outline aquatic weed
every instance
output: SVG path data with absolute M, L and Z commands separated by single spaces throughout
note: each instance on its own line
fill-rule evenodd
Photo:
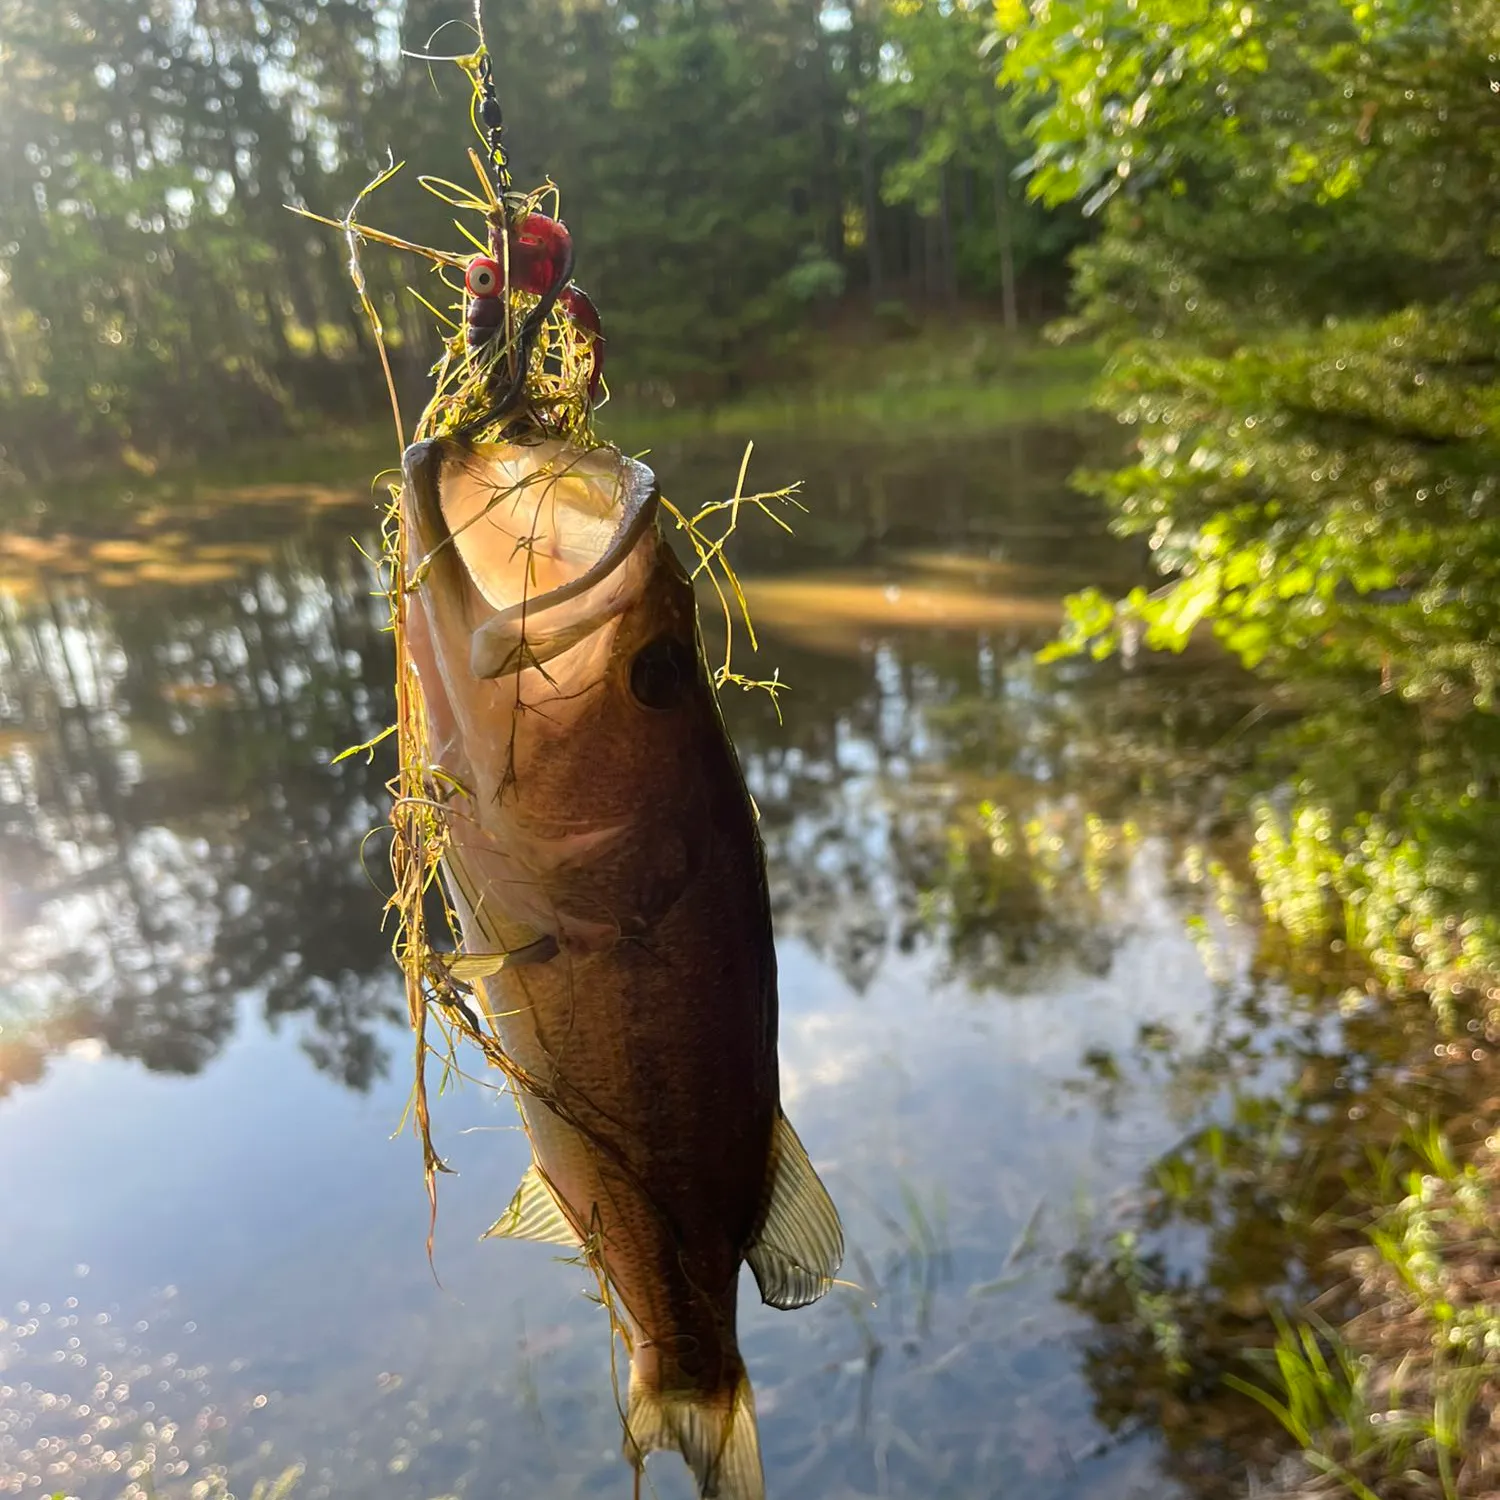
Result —
M 1155 1269 L 1148 1266 L 1141 1256 L 1139 1238 L 1133 1231 L 1123 1230 L 1115 1236 L 1112 1245 L 1112 1260 L 1114 1271 L 1128 1292 L 1138 1323 L 1149 1331 L 1152 1342 L 1168 1373 L 1176 1380 L 1187 1376 L 1191 1367 L 1185 1355 L 1186 1341 L 1184 1328 L 1176 1312 L 1174 1298 Z
M 1228 1373 L 1224 1383 L 1260 1404 L 1293 1436 L 1308 1463 L 1363 1500 L 1399 1478 L 1401 1494 L 1455 1500 L 1487 1493 L 1500 1468 L 1500 1455 L 1485 1417 L 1500 1390 L 1500 1310 L 1494 1302 L 1500 1242 L 1490 1205 L 1497 1169 L 1491 1146 L 1463 1162 L 1450 1137 L 1431 1120 L 1409 1122 L 1389 1151 L 1372 1161 L 1370 1177 L 1355 1188 L 1367 1206 L 1363 1229 L 1371 1250 L 1355 1258 L 1364 1310 L 1337 1332 L 1309 1311 L 1295 1320 L 1276 1312 L 1274 1348 L 1246 1356 L 1260 1366 L 1261 1384 Z

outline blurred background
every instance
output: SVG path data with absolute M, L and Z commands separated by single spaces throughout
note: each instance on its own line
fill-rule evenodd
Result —
M 1492 0 L 849 0 L 489 0 L 484 16 L 518 184 L 553 178 L 610 345 L 602 433 L 648 458 L 680 505 L 724 497 L 752 440 L 751 487 L 804 482 L 794 535 L 744 522 L 734 553 L 781 696 L 730 692 L 724 706 L 763 818 L 778 927 L 787 1105 L 847 1220 L 852 1283 L 801 1314 L 743 1306 L 771 1494 L 783 1500 L 1309 1496 L 1454 1500 L 1500 1493 L 1500 1287 L 1495 1046 L 1500 1043 L 1500 276 L 1500 6 Z M 394 441 L 378 358 L 337 234 L 286 209 L 341 216 L 389 154 L 407 165 L 363 207 L 365 221 L 423 244 L 460 244 L 419 174 L 466 179 L 469 83 L 447 57 L 475 45 L 462 1 L 0 0 L 0 1495 L 623 1495 L 605 1326 L 579 1275 L 536 1246 L 479 1244 L 527 1160 L 507 1102 L 469 1082 L 436 1101 L 436 1140 L 449 1159 L 431 1274 L 401 989 L 382 934 L 387 753 L 334 760 L 392 718 L 390 642 L 371 564 Z M 363 263 L 410 412 L 441 341 L 422 263 L 370 247 Z M 659 1495 L 689 1494 L 684 1470 L 652 1466 Z
M 390 153 L 408 166 L 368 211 L 418 243 L 448 244 L 453 214 L 416 184 L 419 173 L 470 180 L 467 82 L 457 67 L 411 59 L 473 50 L 472 11 L 449 3 L 177 4 L 112 0 L 64 9 L 6 1 L 4 66 L 3 423 L 6 465 L 25 474 L 51 475 L 60 445 L 136 462 L 381 414 L 369 328 L 353 302 L 341 239 L 285 211 L 293 203 L 339 217 Z M 486 21 L 518 184 L 554 178 L 579 248 L 579 278 L 610 310 L 611 361 L 621 388 L 662 399 L 709 399 L 785 370 L 810 322 L 825 326 L 846 297 L 897 332 L 908 324 L 907 297 L 942 307 L 977 297 L 1033 322 L 1064 307 L 1068 250 L 1087 234 L 1077 207 L 1033 205 L 1011 169 L 1030 153 L 1021 104 L 995 86 L 996 59 L 979 56 L 994 19 L 978 7 L 827 6 L 818 1 L 628 7 L 521 0 L 495 6 Z M 413 385 L 431 365 L 433 318 L 403 287 L 431 280 L 418 262 L 372 256 L 371 287 Z

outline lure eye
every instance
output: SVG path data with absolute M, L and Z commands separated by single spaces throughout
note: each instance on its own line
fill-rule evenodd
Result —
M 464 282 L 468 291 L 473 297 L 494 297 L 498 295 L 501 282 L 501 268 L 495 261 L 485 256 L 477 256 L 468 263 Z

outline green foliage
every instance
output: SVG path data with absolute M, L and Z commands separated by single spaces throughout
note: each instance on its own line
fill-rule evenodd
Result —
M 889 0 L 881 9 L 881 63 L 857 95 L 869 134 L 880 143 L 882 200 L 889 205 L 909 205 L 939 233 L 937 276 L 928 275 L 928 288 L 952 294 L 961 289 L 1003 295 L 1005 275 L 1058 264 L 1084 232 L 1077 212 L 1028 202 L 1012 168 L 1025 154 L 1023 118 L 1011 91 L 996 88 L 997 63 L 991 52 L 989 0 Z
M 1193 0 L 999 0 L 1005 82 L 1033 104 L 1030 189 L 1045 202 L 1080 200 L 1106 231 L 1076 256 L 1077 324 L 1100 336 L 1112 355 L 1100 398 L 1132 438 L 1127 462 L 1080 478 L 1110 508 L 1117 531 L 1143 538 L 1167 583 L 1117 600 L 1093 589 L 1074 597 L 1055 654 L 1181 649 L 1209 631 L 1245 664 L 1290 685 L 1311 717 L 1270 752 L 1266 770 L 1286 778 L 1279 796 L 1258 806 L 1254 866 L 1268 915 L 1304 948 L 1338 937 L 1354 944 L 1388 988 L 1424 988 L 1445 1006 L 1457 989 L 1492 990 L 1500 970 L 1499 792 L 1489 766 L 1497 745 L 1500 634 L 1500 135 L 1491 126 L 1500 4 L 1426 0 L 1264 0 L 1244 5 Z
M 784 288 L 793 301 L 803 304 L 812 304 L 836 300 L 843 292 L 847 281 L 847 272 L 842 265 L 816 250 L 804 250 L 796 265 L 788 272 L 783 280 Z
M 60 11 L 48 0 L 0 0 L 0 478 L 52 479 L 87 455 L 148 470 L 157 458 L 373 417 L 384 399 L 367 326 L 353 297 L 337 237 L 284 211 L 291 203 L 338 215 L 391 154 L 407 166 L 370 204 L 371 219 L 423 244 L 452 243 L 450 215 L 418 187 L 418 174 L 468 178 L 469 84 L 454 65 L 405 56 L 458 54 L 473 48 L 467 0 L 411 0 L 386 8 L 342 0 L 179 6 L 164 0 L 83 0 Z M 849 291 L 991 294 L 1004 278 L 1044 286 L 1076 233 L 1076 215 L 1026 206 L 1007 174 L 1020 137 L 981 51 L 985 13 L 979 6 L 863 0 L 837 11 L 816 0 L 646 0 L 627 9 L 602 0 L 509 0 L 484 7 L 517 182 L 555 178 L 578 251 L 578 275 L 603 309 L 614 389 L 657 402 L 720 397 L 783 361 L 796 333 Z M 436 348 L 433 314 L 411 291 L 447 311 L 454 298 L 409 260 L 371 249 L 363 263 L 405 387 L 419 391 Z
M 1008 34 L 1004 78 L 1036 101 L 1031 189 L 1048 202 L 1078 197 L 1107 220 L 1104 238 L 1078 255 L 1077 297 L 1083 322 L 1109 337 L 1115 355 L 1102 400 L 1135 437 L 1132 463 L 1086 481 L 1111 504 L 1121 531 L 1145 535 L 1170 586 L 1104 611 L 1094 596 L 1076 603 L 1068 642 L 1108 651 L 1128 625 L 1155 647 L 1179 649 L 1202 621 L 1252 666 L 1379 673 L 1413 698 L 1452 696 L 1488 711 L 1500 676 L 1500 537 L 1495 474 L 1500 471 L 1500 293 L 1495 274 L 1500 144 L 1483 122 L 1493 107 L 1488 60 L 1500 22 L 1495 3 L 1215 5 L 1193 0 L 1034 4 L 1002 0 L 997 13 Z
M 303 227 L 282 225 L 286 197 L 342 191 L 339 172 L 324 165 L 335 124 L 321 108 L 369 75 L 376 28 L 364 8 L 342 0 L 296 6 L 181 7 L 145 0 L 122 4 L 91 0 L 65 8 L 8 0 L 0 8 L 0 377 L 0 466 L 22 464 L 44 474 L 66 462 L 70 445 L 126 443 L 153 411 L 210 443 L 246 436 L 295 396 L 291 341 L 345 347 L 353 335 L 328 327 L 337 313 L 319 264 L 336 258 Z M 284 67 L 294 55 L 301 71 L 293 90 Z M 281 255 L 271 253 L 272 229 L 280 236 Z
M 1121 421 L 1140 430 L 1133 464 L 1085 481 L 1111 505 L 1121 531 L 1146 535 L 1159 565 L 1175 576 L 1171 586 L 1102 611 L 1098 599 L 1079 600 L 1072 612 L 1072 639 L 1107 648 L 1127 617 L 1142 625 L 1150 647 L 1179 650 L 1203 619 L 1246 664 L 1294 671 L 1310 666 L 1385 675 L 1413 699 L 1458 695 L 1489 710 L 1500 682 L 1500 445 L 1494 420 L 1500 400 L 1500 292 L 1489 288 L 1449 307 L 1403 311 L 1356 324 L 1277 332 L 1223 356 L 1141 339 L 1116 353 L 1107 395 Z
M 570 189 L 588 195 L 580 214 L 587 262 L 608 310 L 610 332 L 634 349 L 638 373 L 669 379 L 713 375 L 732 368 L 746 341 L 788 321 L 786 278 L 816 231 L 813 213 L 788 212 L 789 199 L 798 194 L 811 205 L 816 175 L 816 136 L 797 125 L 798 94 L 789 90 L 788 71 L 808 62 L 812 39 L 734 26 L 725 6 L 660 7 L 658 23 L 622 50 L 612 74 L 610 97 L 596 124 L 610 129 L 564 179 Z M 769 77 L 783 86 L 763 87 Z

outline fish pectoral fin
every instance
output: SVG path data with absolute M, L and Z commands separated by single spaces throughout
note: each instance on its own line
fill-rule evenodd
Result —
M 555 937 L 549 934 L 523 946 L 505 951 L 454 954 L 448 962 L 447 969 L 451 977 L 457 980 L 468 982 L 491 977 L 503 970 L 546 963 L 558 955 L 559 947 Z
M 509 1237 L 578 1249 L 582 1241 L 567 1219 L 552 1191 L 534 1162 L 526 1171 L 508 1209 L 480 1238 Z
M 811 1304 L 827 1292 L 842 1262 L 844 1251 L 843 1232 L 838 1213 L 790 1123 L 779 1113 L 775 1129 L 766 1207 L 762 1224 L 745 1257 L 753 1272 L 765 1303 L 785 1310 Z

